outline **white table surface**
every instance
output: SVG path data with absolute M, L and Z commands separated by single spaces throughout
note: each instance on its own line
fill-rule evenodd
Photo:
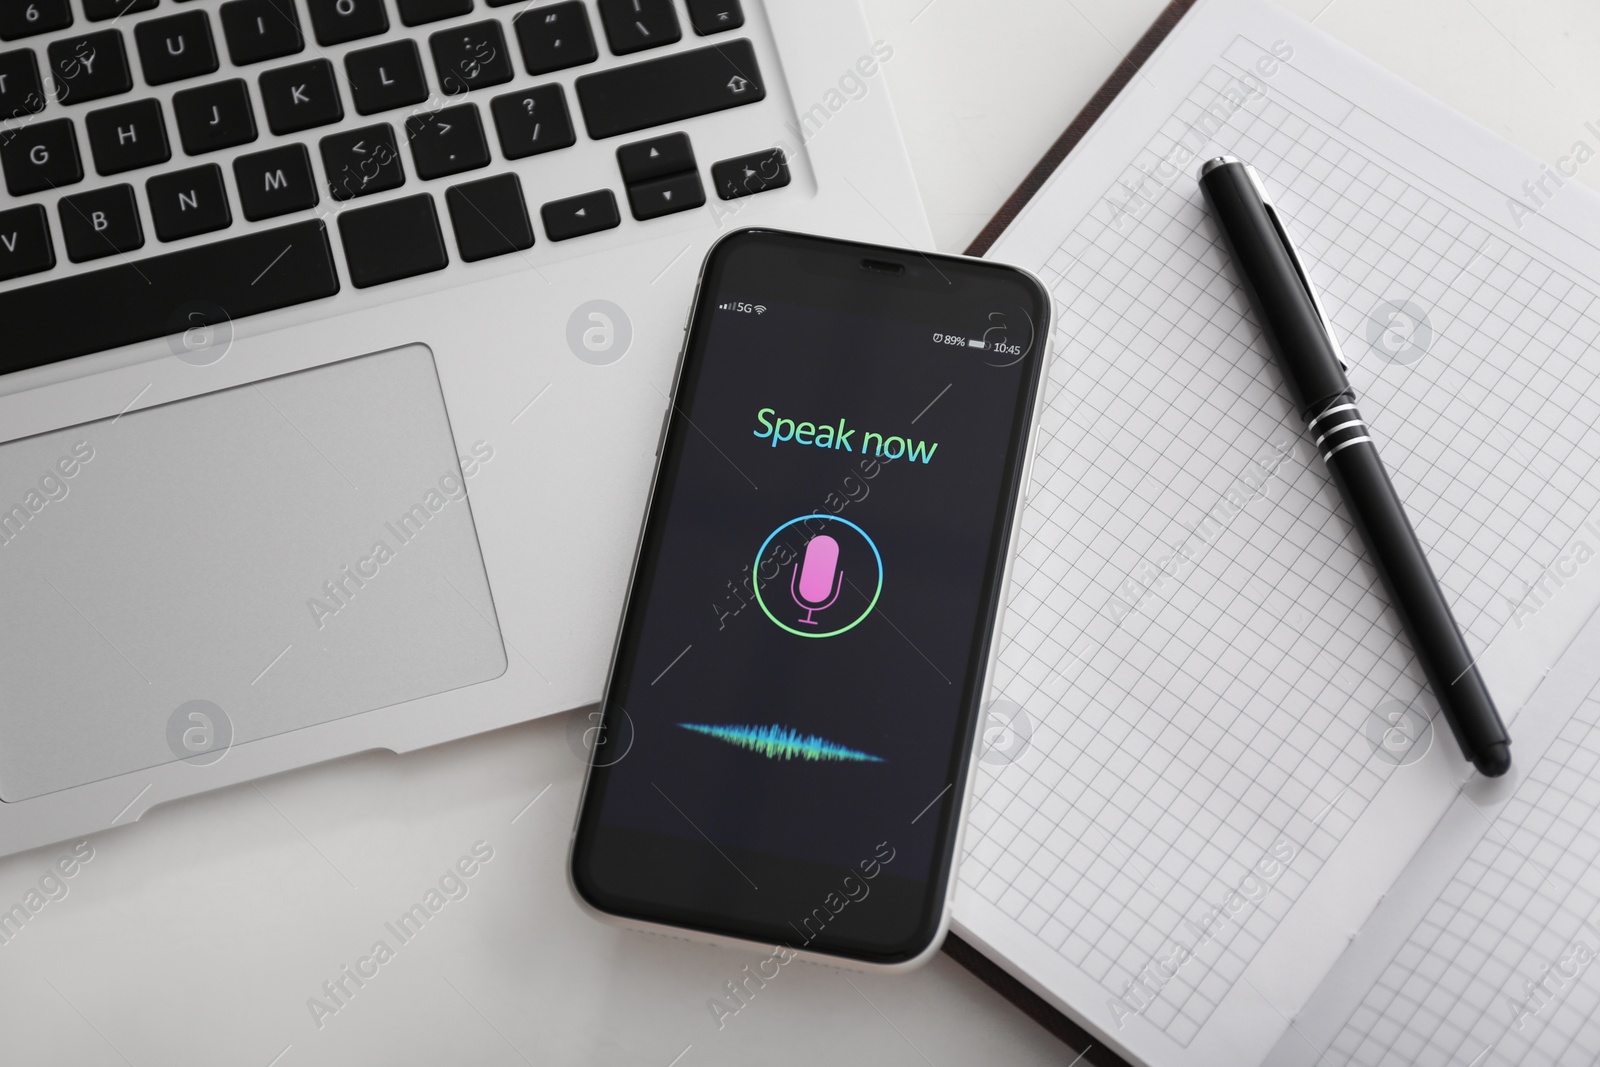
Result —
M 719 1030 L 706 1002 L 760 955 L 611 931 L 582 916 L 568 899 L 561 873 L 581 775 L 563 716 L 405 757 L 372 754 L 163 807 L 135 826 L 93 838 L 94 857 L 16 939 L 0 947 L 0 1062 L 98 1067 L 176 1065 L 628 1064 L 1069 1064 L 1075 1055 L 945 956 L 909 977 L 868 977 L 792 964 Z M 866 0 L 874 32 L 896 50 L 885 71 L 940 249 L 961 251 L 1144 30 L 1165 0 Z M 1600 113 L 1600 5 L 1588 0 L 1282 0 L 1287 7 L 1542 159 L 1556 160 Z M 384 928 L 480 840 L 495 850 L 468 888 L 318 1029 L 306 1001 L 386 934 Z M 19 902 L 64 848 L 47 848 L 0 861 L 0 908 Z M 1600 167 L 1579 176 L 1600 184 Z

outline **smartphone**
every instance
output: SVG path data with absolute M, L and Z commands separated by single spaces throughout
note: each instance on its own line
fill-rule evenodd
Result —
M 570 857 L 571 886 L 584 905 L 629 925 L 765 946 L 865 967 L 913 967 L 942 943 L 1012 534 L 1020 508 L 1050 320 L 1048 295 L 1029 273 L 995 263 L 753 228 L 721 238 L 705 260 L 659 442 L 657 468 L 607 685 L 590 731 L 590 764 Z

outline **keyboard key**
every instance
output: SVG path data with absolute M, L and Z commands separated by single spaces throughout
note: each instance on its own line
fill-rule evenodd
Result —
M 55 265 L 55 256 L 50 237 L 46 212 L 42 205 L 31 204 L 0 213 L 0 282 L 49 269 Z
M 442 269 L 449 263 L 432 197 L 425 193 L 367 207 L 347 210 L 339 215 L 339 228 L 352 284 L 359 289 Z
M 167 161 L 171 154 L 159 102 L 153 99 L 145 99 L 91 112 L 86 116 L 85 125 L 97 173 L 109 175 Z
M 783 149 L 773 148 L 748 155 L 717 162 L 711 167 L 712 183 L 721 199 L 730 200 L 786 186 L 791 181 Z
M 66 28 L 74 22 L 69 0 L 5 0 L 0 5 L 0 39 L 9 41 Z
M 519 180 L 515 174 L 507 173 L 451 187 L 445 196 L 462 261 L 472 262 L 526 249 L 534 245 L 534 234 Z
M 48 64 L 54 78 L 57 98 L 63 104 L 75 104 L 131 91 L 132 79 L 120 31 L 108 29 L 80 36 L 53 41 L 47 48 Z
M 145 243 L 132 185 L 122 184 L 63 198 L 58 205 L 63 237 L 68 256 L 74 262 L 83 262 L 110 255 L 136 250 Z M 76 314 L 84 313 L 81 307 Z
M 704 36 L 741 27 L 745 23 L 740 0 L 687 0 L 690 21 L 697 35 Z
M 381 34 L 389 28 L 389 19 L 382 0 L 306 0 L 316 39 L 321 46 L 330 46 Z
M 282 135 L 336 122 L 344 116 L 331 62 L 325 59 L 317 59 L 265 72 L 258 79 L 269 128 L 275 135 Z
M 7 136 L 0 138 L 0 167 L 4 168 L 7 190 L 12 196 L 19 196 L 76 183 L 84 177 L 72 122 L 67 118 L 20 126 L 7 132 Z
M 513 25 L 528 73 L 538 75 L 592 62 L 598 58 L 598 52 L 585 8 L 581 0 L 569 1 L 521 12 L 513 18 Z
M 81 0 L 85 15 L 90 21 L 103 21 L 138 12 L 154 9 L 157 5 L 157 0 Z
M 174 313 L 201 303 L 213 305 L 232 320 L 333 295 L 340 288 L 322 221 L 310 220 L 283 227 L 211 242 L 104 268 L 0 292 L 0 322 L 7 323 L 7 344 L 0 348 L 0 373 L 6 373 L 158 337 L 175 332 Z M 208 317 L 207 324 L 223 321 L 219 315 Z
M 618 147 L 616 155 L 624 183 L 633 183 L 695 169 L 696 163 L 688 136 L 682 133 L 676 133 Z
M 220 6 L 219 12 L 232 63 L 240 66 L 300 53 L 305 46 L 298 18 L 292 0 L 230 0 Z
M 414 41 L 402 39 L 374 47 L 350 52 L 345 57 L 346 73 L 356 111 L 364 115 L 423 102 L 429 95 L 419 50 Z
M 406 130 L 418 176 L 426 180 L 487 166 L 489 159 L 489 150 L 477 108 L 472 104 L 464 104 L 410 117 L 406 121 Z
M 258 135 L 246 84 L 242 79 L 231 79 L 180 91 L 174 94 L 172 102 L 184 150 L 188 155 L 196 155 L 254 141 Z
M 630 185 L 626 189 L 634 218 L 643 221 L 701 206 L 705 203 L 705 195 L 698 173 L 693 170 Z
M 612 52 L 617 55 L 623 55 L 676 42 L 681 39 L 681 29 L 671 0 L 599 0 L 600 15 Z
M 319 198 L 307 150 L 303 144 L 291 143 L 277 148 L 236 158 L 233 165 L 243 216 L 250 221 L 256 221 L 314 207 Z
M 561 86 L 557 83 L 497 96 L 492 102 L 491 107 L 502 151 L 507 159 L 515 159 L 573 145 L 576 138 Z
M 0 54 L 0 119 L 19 117 L 44 110 L 45 99 L 33 50 L 24 48 Z
M 441 88 L 446 94 L 455 95 L 479 88 L 504 83 L 513 77 L 513 65 L 499 22 L 488 20 L 433 33 L 429 42 Z
M 232 220 L 220 166 L 212 163 L 150 178 L 145 185 L 157 237 L 164 242 L 176 240 L 229 227 Z
M 546 233 L 552 241 L 560 241 L 616 227 L 621 221 L 614 195 L 608 188 L 548 203 L 540 209 Z
M 404 171 L 391 128 L 386 122 L 375 125 L 327 136 L 320 141 L 320 150 L 330 192 L 335 200 L 345 200 L 398 187 L 406 181 Z
M 402 22 L 407 26 L 414 26 L 468 14 L 472 9 L 474 0 L 397 0 Z
M 171 16 L 139 22 L 134 31 L 145 82 L 151 85 L 158 85 L 214 72 L 219 65 L 208 17 L 204 10 L 192 9 Z
M 704 114 L 756 102 L 766 97 L 762 78 L 750 41 L 742 39 L 578 77 L 575 86 L 590 138 L 598 139 L 683 120 Z

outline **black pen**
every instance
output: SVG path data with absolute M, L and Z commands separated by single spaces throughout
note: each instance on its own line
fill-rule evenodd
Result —
M 1511 765 L 1509 737 L 1379 456 L 1369 429 L 1360 417 L 1346 373 L 1347 366 L 1316 293 L 1254 168 L 1233 157 L 1209 159 L 1200 169 L 1200 184 L 1232 254 L 1251 302 L 1321 454 L 1353 516 L 1464 756 L 1485 776 L 1502 776 Z

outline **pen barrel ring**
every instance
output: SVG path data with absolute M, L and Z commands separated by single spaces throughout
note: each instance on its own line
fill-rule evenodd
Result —
M 1325 403 L 1317 413 L 1308 419 L 1308 430 L 1325 463 L 1330 462 L 1331 457 L 1350 447 L 1364 443 L 1371 445 L 1372 437 L 1354 402 L 1353 395 L 1347 393 L 1335 397 Z

